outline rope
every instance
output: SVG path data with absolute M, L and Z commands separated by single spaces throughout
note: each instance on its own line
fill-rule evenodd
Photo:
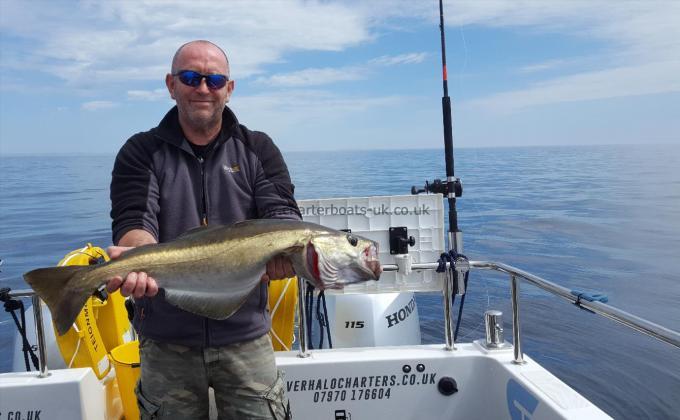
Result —
M 320 291 L 317 297 L 316 306 L 316 312 L 317 318 L 320 328 L 320 336 L 318 348 L 320 349 L 323 348 L 324 334 L 324 328 L 323 328 L 326 323 L 326 321 L 322 312 L 321 300 L 324 295 L 324 291 Z
M 325 291 L 320 291 L 317 298 L 316 309 L 317 319 L 319 324 L 320 330 L 320 337 L 319 344 L 318 348 L 323 348 L 324 336 L 324 326 L 328 337 L 329 348 L 332 348 L 332 343 L 328 318 L 326 302 L 325 295 Z
M 308 345 L 309 349 L 314 349 L 311 339 L 312 334 L 311 323 L 312 325 L 313 304 L 314 286 L 308 283 L 307 286 L 305 299 L 306 301 L 305 312 L 305 317 L 307 321 L 306 327 L 307 331 Z
M 76 343 L 76 347 L 74 351 L 73 355 L 68 365 L 68 369 L 72 367 L 78 353 L 80 349 L 81 343 L 83 340 L 79 338 Z M 72 326 L 72 327 L 77 334 L 78 332 L 78 337 L 80 337 L 79 332 L 80 334 L 80 332 L 77 327 L 76 323 L 75 322 Z
M 4 302 L 4 307 L 6 312 L 10 313 L 20 335 L 22 340 L 22 348 L 26 370 L 27 371 L 31 371 L 29 360 L 29 355 L 32 363 L 37 371 L 39 368 L 39 362 L 34 350 L 27 338 L 25 312 L 25 308 L 23 302 L 9 297 L 10 288 L 2 288 L 0 291 L 0 301 Z M 15 312 L 15 311 L 19 311 L 21 321 Z
M 280 345 L 284 348 L 285 351 L 290 351 L 291 349 L 287 347 L 285 343 L 282 340 L 276 333 L 273 328 L 270 331 L 271 336 L 278 341 Z
M 325 295 L 324 291 L 319 291 L 316 302 L 316 312 L 314 309 L 314 286 L 310 284 L 307 284 L 305 299 L 305 319 L 308 321 L 306 327 L 309 346 L 309 349 L 314 349 L 311 339 L 312 335 L 312 318 L 315 311 L 320 333 L 320 338 L 318 348 L 323 348 L 323 344 L 326 334 L 328 337 L 329 348 L 332 348 L 332 342 L 328 317 Z
M 67 265 L 70 260 L 78 255 L 79 255 L 83 254 L 96 259 L 96 257 L 94 257 L 86 252 L 85 251 L 89 248 L 86 246 L 82 248 L 71 253 L 65 258 L 59 266 L 63 266 Z
M 466 293 L 461 296 L 460 304 L 458 314 L 458 318 L 456 324 L 454 335 L 454 341 L 456 341 L 458 337 L 458 334 L 462 318 L 462 314 L 466 295 L 468 293 Z M 467 292 L 467 288 L 469 271 L 465 273 L 464 284 L 464 285 L 466 292 Z
M 325 296 L 325 292 L 321 292 L 323 308 L 323 312 L 325 317 L 326 323 L 326 327 L 328 338 L 329 348 L 333 348 L 331 335 L 330 330 L 330 326 L 328 320 L 328 316 Z
M 279 306 L 286 294 L 287 290 L 289 286 L 293 280 L 293 278 L 289 278 L 286 283 L 275 304 L 270 313 L 270 314 L 272 318 L 275 314 Z

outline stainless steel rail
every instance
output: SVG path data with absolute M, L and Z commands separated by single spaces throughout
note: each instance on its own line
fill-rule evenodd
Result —
M 29 289 L 23 289 L 19 290 L 9 291 L 9 297 L 12 298 L 20 298 L 31 297 L 35 296 L 35 292 L 33 290 Z
M 506 264 L 486 261 L 470 261 L 470 268 L 496 271 L 510 274 L 512 295 L 513 327 L 513 337 L 516 363 L 523 363 L 523 354 L 521 350 L 521 340 L 519 302 L 519 284 L 518 279 L 522 279 L 539 288 L 604 317 L 615 321 L 627 327 L 659 340 L 680 348 L 680 333 L 634 315 L 601 302 L 581 300 L 571 293 L 571 290 L 544 279 L 540 277 Z M 433 270 L 438 267 L 438 263 L 414 263 L 411 270 Z M 383 271 L 397 271 L 397 265 L 383 265 Z
M 562 298 L 581 307 L 589 310 L 597 314 L 617 322 L 632 329 L 659 340 L 680 348 L 680 333 L 634 315 L 601 302 L 580 300 L 568 289 L 542 278 L 506 264 L 493 262 L 481 261 L 470 261 L 471 268 L 484 269 L 492 270 L 506 273 L 512 276 L 520 277 L 533 285 Z M 517 306 L 513 305 L 513 321 L 516 313 L 519 321 L 519 310 Z
M 32 298 L 32 302 L 36 331 L 39 353 L 39 377 L 42 378 L 49 376 L 47 365 L 46 352 L 46 348 L 42 310 L 42 300 L 35 294 Z
M 452 321 L 453 301 L 452 303 L 453 289 L 453 277 L 447 273 L 444 280 L 443 290 L 444 302 L 445 330 L 445 349 L 450 351 L 455 350 L 455 339 Z
M 310 356 L 308 351 L 306 330 L 307 331 L 306 325 L 307 321 L 306 317 L 305 286 L 306 281 L 302 277 L 298 277 L 297 282 L 298 280 L 298 324 L 299 328 L 298 332 L 299 342 L 299 350 L 298 357 L 305 358 Z
M 45 343 L 44 324 L 42 314 L 42 305 L 40 300 L 33 290 L 29 289 L 20 290 L 12 291 L 8 294 L 10 298 L 26 298 L 30 297 L 32 301 L 33 310 L 38 346 L 39 371 L 38 375 L 41 379 L 49 376 L 47 364 L 46 344 Z
M 519 281 L 515 275 L 510 275 L 511 283 L 511 297 L 513 312 L 512 316 L 513 326 L 513 342 L 514 358 L 513 362 L 517 364 L 524 364 L 524 362 L 521 341 L 521 331 L 519 311 L 519 300 L 520 296 L 519 289 Z
M 599 315 L 617 322 L 627 327 L 659 340 L 680 348 L 680 333 L 634 315 L 601 302 L 583 300 L 572 294 L 570 290 L 540 277 L 506 264 L 486 261 L 470 261 L 470 269 L 492 270 L 508 274 L 510 278 L 513 318 L 513 334 L 515 363 L 523 363 L 523 357 L 521 339 L 519 300 L 519 280 L 522 279 L 539 288 Z M 33 307 L 37 334 L 40 365 L 40 377 L 47 376 L 46 353 L 44 338 L 44 328 L 38 299 L 32 290 L 18 290 L 9 293 L 10 297 L 16 298 L 25 297 L 33 297 Z M 305 357 L 309 355 L 307 348 L 306 325 L 304 317 L 304 296 L 301 279 L 299 279 L 298 298 L 299 315 L 298 334 L 300 341 L 300 357 Z M 438 263 L 413 263 L 411 268 L 415 271 L 424 270 L 434 270 L 438 267 Z M 445 315 L 449 320 L 446 324 L 446 337 L 451 337 L 451 307 L 445 305 Z M 383 270 L 387 272 L 399 270 L 396 265 L 383 265 Z M 455 342 L 447 340 L 446 349 L 455 349 Z M 448 290 L 443 290 L 448 298 L 452 292 L 447 280 Z

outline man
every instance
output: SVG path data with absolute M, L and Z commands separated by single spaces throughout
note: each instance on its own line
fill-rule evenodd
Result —
M 266 134 L 249 130 L 238 121 L 227 105 L 234 88 L 234 81 L 229 79 L 229 64 L 225 53 L 216 45 L 207 41 L 192 41 L 180 47 L 173 58 L 171 72 L 166 77 L 166 85 L 176 104 L 155 129 L 132 136 L 120 150 L 113 169 L 111 188 L 113 242 L 118 246 L 110 247 L 110 255 L 115 258 L 130 247 L 172 240 L 186 231 L 202 225 L 223 225 L 254 218 L 300 218 L 287 168 L 278 149 Z M 142 418 L 208 418 L 208 388 L 213 387 L 220 418 L 239 419 L 277 419 L 289 416 L 281 378 L 277 373 L 268 332 L 271 324 L 267 308 L 267 280 L 294 276 L 290 260 L 279 256 L 268 263 L 260 290 L 253 293 L 241 309 L 227 320 L 217 321 L 186 312 L 167 303 L 154 280 L 145 273 L 130 273 L 124 278 L 112 278 L 107 285 L 110 291 L 120 288 L 123 295 L 135 297 L 134 325 L 140 336 L 141 377 L 136 390 Z

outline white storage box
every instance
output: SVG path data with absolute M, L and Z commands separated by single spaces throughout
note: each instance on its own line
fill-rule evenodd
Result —
M 379 243 L 379 257 L 382 264 L 396 264 L 395 256 L 390 254 L 389 227 L 407 227 L 409 236 L 415 237 L 415 245 L 408 250 L 412 263 L 436 262 L 445 248 L 443 215 L 444 217 L 443 199 L 441 194 L 429 194 L 427 195 L 409 195 L 341 198 L 297 201 L 304 220 L 336 229 L 351 229 L 352 233 L 374 240 Z M 380 293 L 406 291 L 442 291 L 442 282 L 439 275 L 433 271 L 413 271 L 408 277 L 396 272 L 384 272 L 378 282 L 364 282 L 350 285 L 341 290 L 329 290 L 328 293 Z

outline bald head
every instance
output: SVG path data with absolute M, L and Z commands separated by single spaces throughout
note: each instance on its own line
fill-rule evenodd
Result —
M 183 50 L 187 47 L 195 45 L 200 45 L 210 47 L 215 49 L 219 51 L 224 57 L 225 62 L 227 70 L 229 69 L 229 64 L 227 56 L 225 52 L 217 45 L 209 41 L 205 40 L 194 40 L 186 43 L 179 47 L 173 57 L 171 68 L 171 73 L 174 74 L 183 69 L 178 68 L 178 67 Z
M 176 101 L 180 124 L 187 139 L 194 144 L 207 144 L 212 141 L 220 130 L 222 125 L 222 115 L 236 84 L 233 80 L 229 80 L 219 88 L 215 85 L 210 86 L 207 78 L 211 75 L 220 75 L 229 76 L 229 69 L 227 57 L 223 50 L 209 41 L 200 40 L 187 43 L 179 48 L 173 59 L 171 72 L 166 75 L 165 82 L 171 97 Z M 178 74 L 183 71 L 193 72 L 189 78 L 201 77 L 198 84 Z

